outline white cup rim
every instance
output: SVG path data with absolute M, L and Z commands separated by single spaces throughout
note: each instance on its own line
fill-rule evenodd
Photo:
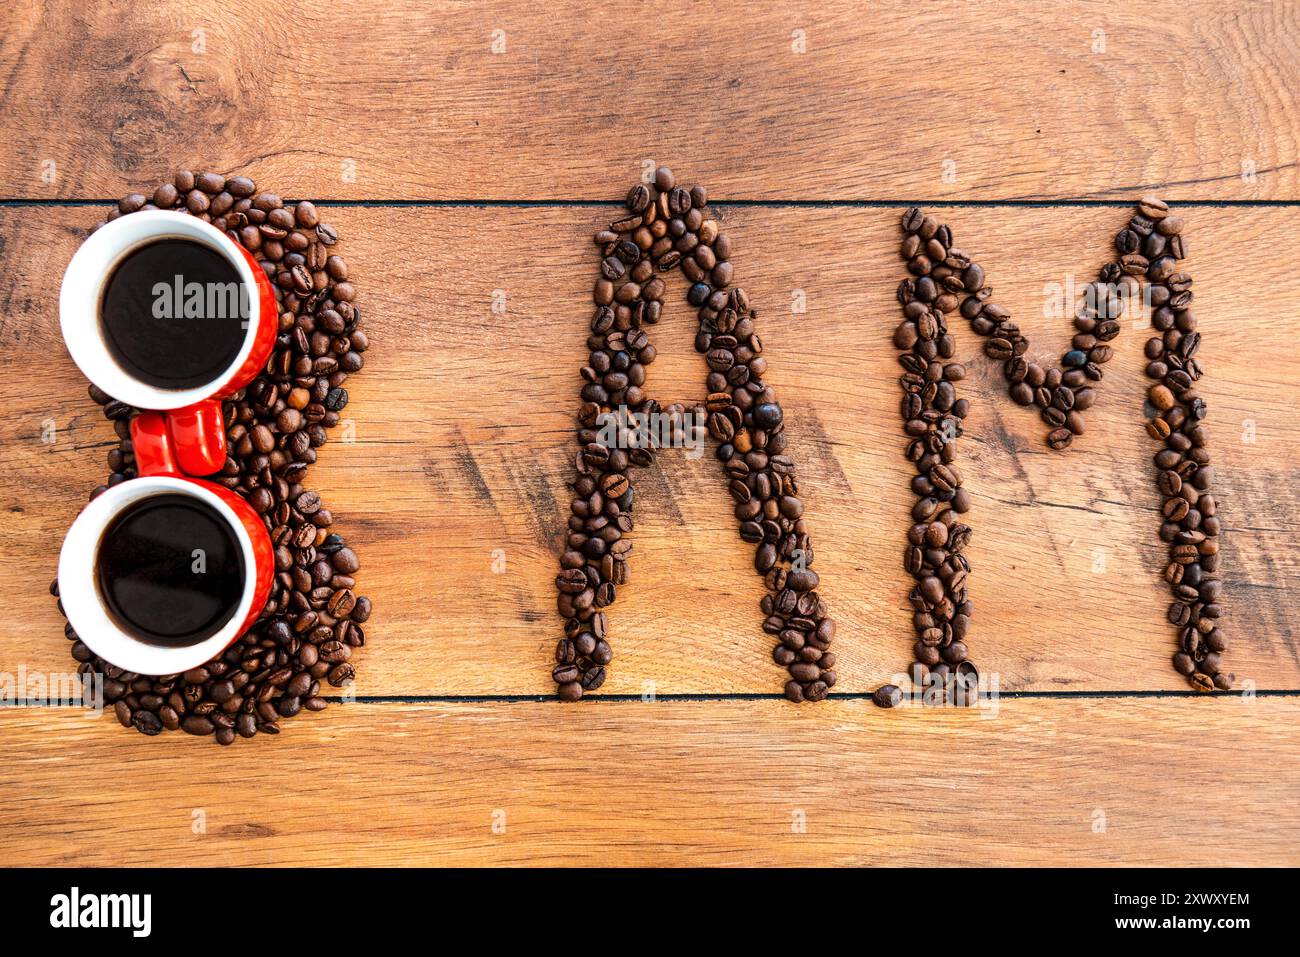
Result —
M 202 664 L 217 655 L 238 638 L 252 608 L 257 588 L 257 563 L 253 543 L 238 514 L 211 489 L 193 481 L 169 476 L 144 476 L 117 484 L 93 499 L 76 518 L 63 541 L 58 568 L 59 597 L 68 620 L 79 639 L 104 660 L 127 671 L 147 675 L 176 675 Z M 175 647 L 147 644 L 119 627 L 109 612 L 98 587 L 96 567 L 98 548 L 103 532 L 123 510 L 149 497 L 174 492 L 195 497 L 216 509 L 234 532 L 243 556 L 246 577 L 238 606 L 226 624 L 213 636 L 193 645 Z
M 233 379 L 254 349 L 260 319 L 260 291 L 252 267 L 230 238 L 214 226 L 186 213 L 164 210 L 147 210 L 123 216 L 101 226 L 84 241 L 68 264 L 60 290 L 60 321 L 62 336 L 73 359 L 87 379 L 115 399 L 137 408 L 163 411 L 188 407 L 213 396 Z M 124 256 L 148 242 L 170 237 L 197 240 L 222 255 L 235 269 L 248 292 L 249 315 L 243 343 L 235 359 L 209 383 L 189 389 L 164 389 L 145 383 L 121 367 L 106 344 L 99 320 L 100 298 L 105 281 Z

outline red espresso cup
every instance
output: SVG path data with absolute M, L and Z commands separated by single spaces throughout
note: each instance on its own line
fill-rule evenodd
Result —
M 158 210 L 129 214 L 101 227 L 83 243 L 68 266 L 60 292 L 60 321 L 64 340 L 75 363 L 92 383 L 114 398 L 142 410 L 130 424 L 138 477 L 109 488 L 83 508 L 64 539 L 59 565 L 60 598 L 69 621 L 79 638 L 102 658 L 128 671 L 153 675 L 180 673 L 213 658 L 244 633 L 264 609 L 275 573 L 273 551 L 266 526 L 254 509 L 237 493 L 203 478 L 223 468 L 227 453 L 221 402 L 249 384 L 265 367 L 277 337 L 278 303 L 266 273 L 247 251 L 215 227 L 187 214 Z M 169 645 L 146 642 L 114 615 L 101 589 L 98 572 L 101 544 L 116 519 L 150 497 L 178 494 L 193 498 L 226 525 L 238 546 L 244 578 L 238 600 L 225 623 L 212 635 L 193 644 Z M 161 388 L 132 373 L 109 346 L 102 314 L 106 286 L 120 264 L 138 249 L 163 240 L 181 240 L 200 245 L 220 255 L 237 273 L 244 313 L 243 337 L 234 359 L 207 382 L 188 388 Z

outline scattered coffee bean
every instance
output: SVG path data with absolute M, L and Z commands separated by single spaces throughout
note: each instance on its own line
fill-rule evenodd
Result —
M 873 703 L 882 708 L 892 708 L 898 706 L 902 702 L 904 695 L 901 689 L 897 685 L 887 684 L 878 688 L 873 694 Z

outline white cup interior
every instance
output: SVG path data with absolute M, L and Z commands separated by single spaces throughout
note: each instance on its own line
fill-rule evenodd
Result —
M 212 490 L 180 478 L 161 477 L 140 477 L 113 486 L 90 502 L 75 520 L 64 539 L 58 567 L 59 596 L 70 624 L 84 643 L 105 660 L 128 671 L 151 675 L 168 675 L 183 672 L 210 660 L 239 636 L 239 629 L 251 610 L 257 586 L 257 564 L 252 542 L 237 514 Z M 121 512 L 142 500 L 165 493 L 177 493 L 192 496 L 215 508 L 233 530 L 244 557 L 245 580 L 239 604 L 224 628 L 200 643 L 178 647 L 148 644 L 122 628 L 112 616 L 100 592 L 96 567 L 100 541 L 105 530 Z
M 110 396 L 136 408 L 166 410 L 187 407 L 212 396 L 215 390 L 225 385 L 248 358 L 255 344 L 260 304 L 258 289 L 252 267 L 227 236 L 214 226 L 188 214 L 172 211 L 150 210 L 125 215 L 98 228 L 78 249 L 66 269 L 60 292 L 60 319 L 62 335 L 73 360 L 87 378 Z M 105 341 L 99 313 L 104 285 L 122 259 L 142 245 L 165 238 L 182 238 L 201 243 L 222 255 L 235 269 L 248 292 L 250 314 L 241 348 L 233 362 L 209 384 L 189 389 L 162 389 L 142 381 L 122 368 Z

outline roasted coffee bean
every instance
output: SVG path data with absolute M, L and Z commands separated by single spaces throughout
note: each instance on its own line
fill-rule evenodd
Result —
M 353 676 L 352 650 L 365 644 L 361 625 L 371 614 L 370 600 L 355 595 L 356 556 L 330 528 L 334 518 L 315 492 L 301 487 L 309 466 L 347 402 L 346 378 L 359 369 L 369 341 L 360 324 L 355 292 L 344 259 L 326 250 L 338 241 L 337 230 L 320 220 L 312 203 L 285 204 L 277 195 L 259 192 L 248 178 L 182 171 L 152 193 L 153 206 L 205 215 L 260 261 L 280 300 L 280 334 L 265 372 L 224 405 L 229 453 L 225 468 L 211 479 L 246 497 L 268 524 L 276 554 L 278 573 L 260 619 L 218 657 L 177 677 L 134 676 L 130 682 L 116 680 L 121 672 L 77 641 L 69 643 L 82 672 L 103 672 L 105 696 L 121 723 L 148 735 L 179 729 L 227 744 L 239 736 L 279 732 L 279 719 L 302 708 L 319 711 L 327 703 L 318 694 L 321 679 L 344 684 Z M 113 483 L 136 476 L 128 423 L 135 410 L 92 388 L 89 394 L 114 424 L 120 444 L 109 455 Z M 127 215 L 148 205 L 133 194 L 117 206 L 116 215 Z
M 1049 447 L 1056 451 L 1062 450 L 1070 445 L 1074 434 L 1069 428 L 1058 428 L 1049 433 L 1047 440 Z
M 733 286 L 732 244 L 709 211 L 704 188 L 679 186 L 670 169 L 659 167 L 652 183 L 633 186 L 624 202 L 631 213 L 596 233 L 598 277 L 592 291 L 597 308 L 590 322 L 576 459 L 567 541 L 556 583 L 565 636 L 557 648 L 553 677 L 562 700 L 577 700 L 603 683 L 612 656 L 601 611 L 615 600 L 617 587 L 627 581 L 634 489 L 627 467 L 649 465 L 660 438 L 643 442 L 631 427 L 616 429 L 609 448 L 597 429 L 622 407 L 633 414 L 650 413 L 665 421 L 672 444 L 711 435 L 734 503 L 741 539 L 755 547 L 754 569 L 765 577 L 764 631 L 785 636 L 773 658 L 790 672 L 793 700 L 821 701 L 835 682 L 830 644 L 835 629 L 817 592 L 817 576 L 792 462 L 786 455 L 786 419 L 772 388 L 764 383 L 767 365 L 749 297 Z M 644 394 L 645 368 L 656 355 L 644 327 L 658 322 L 665 283 L 653 273 L 679 267 L 688 281 L 687 302 L 698 309 L 699 326 L 695 341 L 707 367 L 705 404 L 692 408 L 676 405 L 663 409 Z M 941 240 L 927 226 L 917 243 Z
M 648 186 L 640 183 L 631 188 L 627 196 L 626 205 L 629 210 L 634 213 L 644 213 L 654 199 Z
M 948 662 L 976 676 L 965 641 L 972 609 L 965 593 L 970 566 L 960 551 L 971 534 L 967 528 L 948 542 L 945 522 L 969 508 L 969 497 L 951 465 L 967 408 L 953 384 L 965 378 L 965 368 L 954 376 L 950 341 L 941 352 L 942 313 L 957 311 L 984 340 L 984 353 L 1001 364 L 1011 399 L 1019 405 L 1036 405 L 1049 429 L 1046 440 L 1052 451 L 1066 450 L 1085 430 L 1084 413 L 1094 405 L 1103 365 L 1113 357 L 1110 342 L 1119 335 L 1127 298 L 1139 294 L 1144 280 L 1153 309 L 1152 324 L 1163 334 L 1146 342 L 1147 373 L 1154 381 L 1147 394 L 1154 413 L 1145 430 L 1164 446 L 1156 455 L 1157 486 L 1163 498 L 1161 537 L 1170 543 L 1168 579 L 1175 600 L 1168 608 L 1169 622 L 1192 635 L 1215 634 L 1220 583 L 1200 576 L 1217 565 L 1219 524 L 1201 504 L 1213 478 L 1201 425 L 1206 409 L 1193 387 L 1202 370 L 1194 357 L 1202 341 L 1190 312 L 1191 278 L 1177 265 L 1185 253 L 1181 241 L 1175 250 L 1167 237 L 1182 238 L 1183 222 L 1160 200 L 1147 196 L 1113 243 L 1119 259 L 1103 267 L 1076 307 L 1076 336 L 1058 367 L 1045 369 L 1027 359 L 1028 345 L 1006 310 L 991 302 L 984 269 L 953 248 L 951 230 L 915 207 L 903 213 L 901 255 L 911 276 L 897 287 L 903 320 L 893 335 L 904 371 L 902 411 L 908 459 L 918 467 L 911 486 L 917 497 L 903 565 L 917 583 L 913 592 L 916 668 L 929 677 Z M 1231 685 L 1228 677 L 1221 680 L 1217 657 L 1205 668 L 1206 652 L 1185 648 L 1175 659 L 1175 667 L 1202 690 Z M 975 697 L 964 688 L 959 696 L 938 691 L 936 701 Z M 936 282 L 954 299 L 940 304 Z
M 154 736 L 160 734 L 163 729 L 163 723 L 159 716 L 153 711 L 140 709 L 134 712 L 131 717 L 131 724 L 140 732 L 148 736 Z
M 902 703 L 904 696 L 903 692 L 897 685 L 887 684 L 876 689 L 872 697 L 875 704 L 882 708 L 893 708 Z
M 182 720 L 182 729 L 187 733 L 198 736 L 203 736 L 213 734 L 215 727 L 211 720 L 206 717 L 198 715 L 190 715 Z

